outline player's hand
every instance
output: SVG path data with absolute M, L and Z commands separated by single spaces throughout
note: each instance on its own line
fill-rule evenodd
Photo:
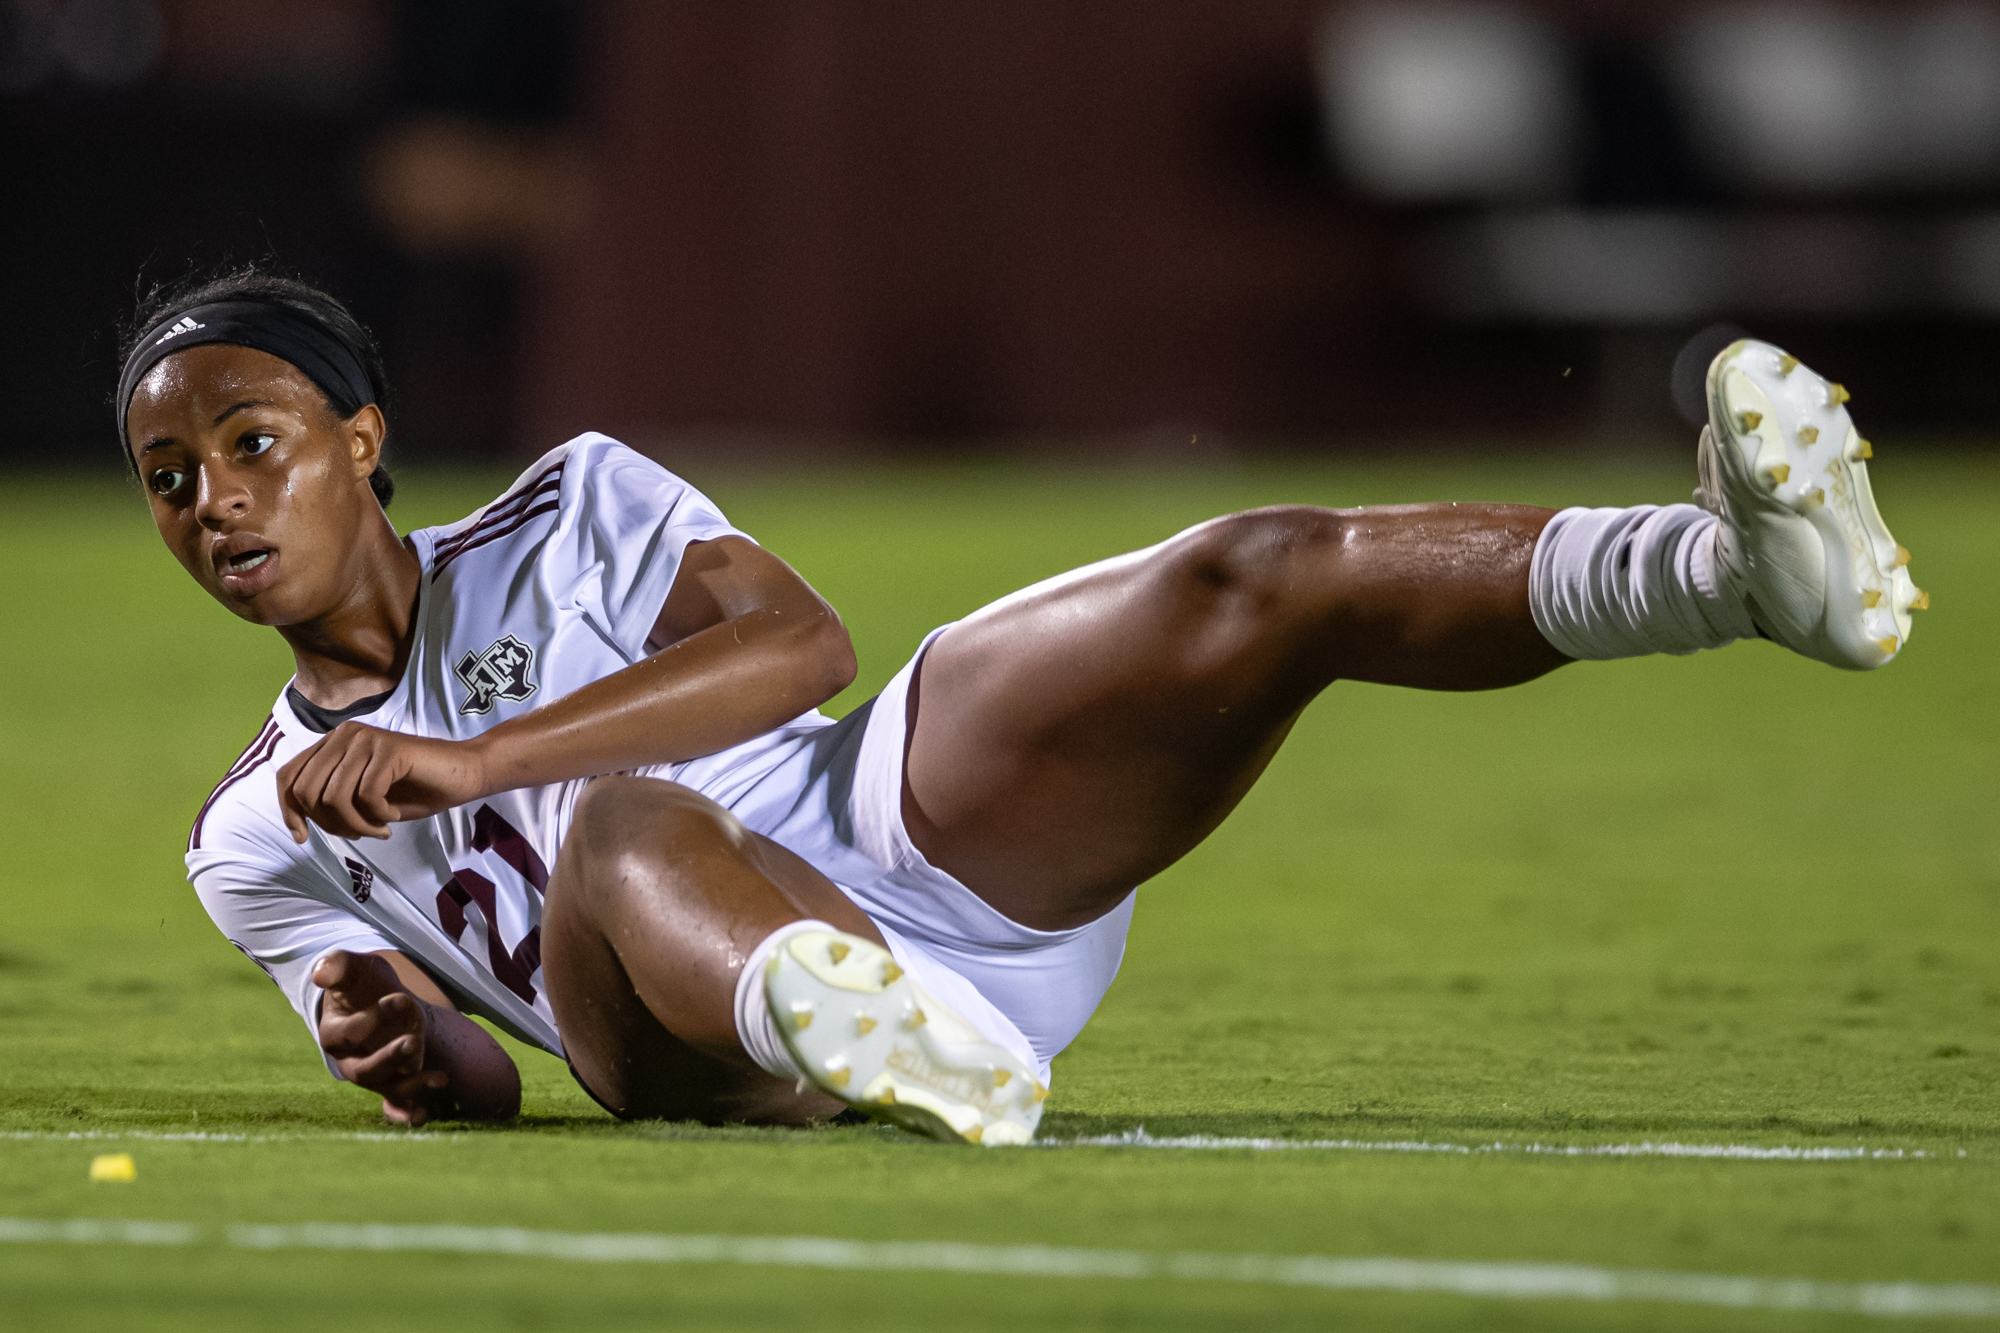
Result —
M 376 956 L 338 950 L 323 957 L 314 968 L 313 981 L 324 988 L 318 1034 L 321 1046 L 347 1080 L 382 1096 L 384 1116 L 391 1122 L 416 1127 L 449 1109 L 449 1077 L 442 1069 L 426 1069 L 427 1006 L 404 988 L 388 962 Z
M 462 742 L 421 738 L 348 721 L 282 766 L 277 777 L 279 804 L 287 826 L 296 842 L 306 842 L 308 820 L 336 836 L 388 838 L 391 823 L 423 818 L 484 795 L 484 767 L 475 748 Z

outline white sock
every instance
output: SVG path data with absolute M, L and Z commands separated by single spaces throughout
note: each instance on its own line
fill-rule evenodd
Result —
M 734 997 L 735 1022 L 740 1042 L 754 1063 L 767 1072 L 786 1079 L 798 1079 L 804 1076 L 783 1041 L 769 1009 L 763 984 L 765 969 L 778 948 L 788 939 L 801 932 L 814 930 L 832 932 L 838 929 L 821 920 L 805 919 L 780 927 L 756 946 L 740 973 Z
M 1530 603 L 1536 626 L 1556 649 L 1577 660 L 1602 660 L 1659 653 L 1684 655 L 1757 635 L 1741 599 L 1727 588 L 1715 567 L 1716 516 L 1690 504 L 1620 509 L 1569 508 L 1558 513 L 1541 533 L 1531 560 Z

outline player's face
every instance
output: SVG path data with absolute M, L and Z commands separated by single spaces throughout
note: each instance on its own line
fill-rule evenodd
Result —
M 372 405 L 344 423 L 333 414 L 317 387 L 292 364 L 257 349 L 207 344 L 161 360 L 137 385 L 127 414 L 128 440 L 159 531 L 170 549 L 202 587 L 234 613 L 255 623 L 279 627 L 327 615 L 366 577 L 350 565 L 364 553 L 363 524 L 381 519 L 366 478 L 379 460 L 383 418 Z

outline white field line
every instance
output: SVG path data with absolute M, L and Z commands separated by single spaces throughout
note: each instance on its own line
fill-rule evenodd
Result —
M 472 1136 L 458 1134 L 391 1131 L 256 1134 L 231 1132 L 175 1132 L 135 1131 L 22 1131 L 0 1132 L 0 1141 L 50 1141 L 54 1142 L 113 1141 L 220 1143 L 380 1142 L 399 1142 L 436 1143 L 464 1141 Z
M 1857 1283 L 1514 1262 L 1460 1262 L 1421 1259 L 1143 1251 L 943 1242 L 866 1242 L 823 1237 L 564 1232 L 475 1226 L 309 1223 L 292 1225 L 230 1225 L 222 1231 L 222 1243 L 238 1249 L 453 1253 L 604 1263 L 713 1263 L 814 1269 L 1138 1280 L 1183 1279 L 1336 1290 L 1435 1293 L 1484 1298 L 1651 1302 L 1705 1306 L 1923 1317 L 2000 1315 L 2000 1286 L 1971 1284 Z M 81 1219 L 62 1221 L 0 1218 L 0 1242 L 193 1246 L 212 1234 L 183 1223 Z
M 1034 1141 L 1031 1146 L 1041 1148 L 1108 1147 L 1185 1150 L 1340 1151 L 1473 1155 L 1498 1154 L 1620 1158 L 1651 1157 L 1806 1162 L 1935 1159 L 1941 1154 L 1915 1149 L 1854 1147 L 1682 1143 L 1673 1141 L 1572 1145 L 1496 1141 L 1475 1144 L 1347 1139 L 1327 1140 L 1210 1136 L 1153 1136 L 1142 1126 L 1120 1134 Z M 463 1143 L 475 1136 L 446 1132 L 379 1131 L 318 1133 L 167 1132 L 166 1131 L 0 1131 L 0 1141 L 40 1141 L 63 1142 L 108 1141 L 219 1143 L 384 1142 L 389 1143 Z M 1968 1153 L 1960 1148 L 1955 1155 L 1963 1159 Z
M 1136 1147 L 1157 1149 L 1282 1151 L 1309 1150 L 1460 1154 L 1510 1153 L 1581 1157 L 1673 1157 L 1717 1159 L 1804 1161 L 1900 1160 L 1930 1158 L 1932 1152 L 1896 1148 L 1771 1146 L 1643 1141 L 1635 1143 L 1567 1145 L 1497 1141 L 1475 1145 L 1424 1141 L 1314 1140 L 1196 1135 L 1192 1136 L 1154 1137 L 1142 1126 L 1117 1135 L 1083 1136 L 1068 1141 L 1038 1141 L 1036 1146 Z

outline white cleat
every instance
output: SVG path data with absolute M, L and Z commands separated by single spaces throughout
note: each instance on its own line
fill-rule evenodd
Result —
M 851 934 L 814 931 L 790 936 L 770 959 L 764 981 L 767 1003 L 787 1047 L 812 1084 L 871 1117 L 937 1140 L 997 1146 L 1023 1144 L 1033 1138 L 1047 1093 L 1033 1070 L 1012 1053 L 988 1041 L 961 1016 L 920 989 L 881 946 Z
M 1908 554 L 1888 533 L 1872 496 L 1865 464 L 1873 449 L 1856 431 L 1844 405 L 1848 395 L 1769 343 L 1743 339 L 1724 350 L 1711 364 L 1706 378 L 1710 424 L 1700 437 L 1698 505 L 1720 516 L 1716 550 L 1718 571 L 1739 594 L 1763 635 L 1805 656 L 1852 671 L 1877 668 L 1892 659 L 1909 639 L 1912 611 L 1929 605 L 1907 571 Z

